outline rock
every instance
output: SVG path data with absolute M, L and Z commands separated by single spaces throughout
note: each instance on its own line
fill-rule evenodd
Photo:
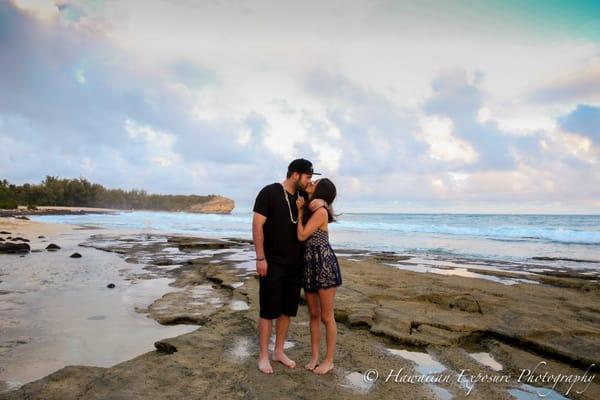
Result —
M 11 240 L 16 241 L 30 242 L 30 240 L 25 238 L 20 237 L 16 237 Z
M 14 218 L 24 220 L 29 220 L 29 218 L 25 216 L 17 216 Z
M 37 237 L 39 238 L 37 239 L 43 239 L 46 237 L 42 235 L 41 235 Z
M 46 250 L 52 251 L 56 251 L 56 250 L 60 249 L 60 246 L 57 245 L 53 243 L 49 244 L 46 248 Z
M 79 253 L 75 252 L 76 253 L 71 254 L 70 258 L 80 258 L 83 256 Z
M 0 238 L 0 242 L 4 242 L 5 240 L 6 239 Z
M 0 253 L 10 254 L 27 253 L 31 250 L 29 244 L 25 243 L 0 243 Z
M 175 260 L 174 260 L 167 258 L 159 258 L 161 259 L 154 260 L 152 263 L 157 266 L 168 266 L 173 265 L 176 263 Z
M 228 247 L 226 243 L 212 242 L 192 242 L 188 243 L 179 243 L 178 246 L 179 250 L 189 250 L 210 249 L 224 249 Z
M 167 341 L 162 340 L 154 343 L 154 345 L 158 352 L 167 354 L 171 354 L 175 352 L 177 352 L 177 348 L 172 344 L 167 342 Z
M 599 263 L 600 261 L 581 259 L 568 258 L 560 257 L 551 257 L 539 256 L 537 257 L 532 257 L 533 260 L 550 261 L 565 261 L 576 262 L 595 263 Z
M 216 196 L 204 203 L 193 205 L 186 211 L 196 213 L 206 213 L 225 214 L 229 214 L 234 209 L 235 205 L 234 201 L 225 197 L 220 196 Z
M 587 291 L 548 285 L 507 285 L 486 280 L 421 273 L 391 268 L 369 256 L 357 263 L 341 259 L 344 283 L 336 293 L 335 315 L 338 327 L 336 363 L 342 367 L 317 382 L 311 373 L 278 373 L 268 378 L 256 369 L 256 326 L 258 322 L 259 284 L 254 275 L 246 280 L 243 287 L 232 290 L 223 285 L 240 270 L 219 255 L 204 259 L 205 264 L 179 270 L 173 287 L 182 289 L 157 299 L 147 310 L 134 306 L 135 313 L 143 313 L 162 324 L 203 324 L 199 329 L 174 338 L 158 340 L 154 344 L 155 350 L 106 368 L 77 366 L 64 368 L 9 394 L 0 395 L 2 399 L 42 398 L 47 399 L 82 398 L 180 398 L 182 393 L 192 393 L 200 398 L 249 398 L 309 398 L 313 399 L 375 397 L 383 400 L 401 398 L 434 398 L 429 385 L 376 384 L 367 395 L 345 385 L 349 371 L 361 381 L 362 370 L 368 366 L 376 367 L 379 372 L 402 368 L 411 375 L 417 366 L 388 350 L 407 347 L 425 357 L 428 353 L 447 368 L 446 374 L 455 376 L 456 368 L 466 368 L 475 374 L 487 371 L 467 355 L 465 351 L 486 351 L 502 364 L 504 371 L 492 376 L 510 376 L 508 385 L 477 383 L 475 396 L 484 400 L 510 397 L 508 391 L 516 380 L 515 371 L 537 367 L 539 360 L 547 360 L 547 365 L 538 369 L 540 375 L 576 374 L 581 376 L 588 367 L 599 360 L 600 314 L 598 282 L 580 278 Z M 292 336 L 301 345 L 290 348 L 290 356 L 301 358 L 306 352 L 310 337 L 307 307 L 300 307 L 297 321 L 303 325 L 291 324 Z M 246 301 L 251 308 L 251 312 L 241 313 L 227 306 L 233 298 Z M 600 399 L 600 387 L 595 380 L 579 399 Z M 568 386 L 557 385 L 557 392 L 564 394 Z M 153 256 L 161 258 L 162 242 Z M 460 382 L 451 386 L 453 392 L 460 391 Z M 129 252 L 125 257 L 135 258 L 139 253 Z M 572 391 L 586 388 L 581 384 Z M 325 385 L 332 390 L 323 392 Z
M 449 308 L 456 308 L 466 312 L 477 313 L 482 313 L 481 307 L 478 302 L 473 296 L 469 295 L 460 295 L 453 298 L 449 303 Z
M 192 325 L 202 325 L 206 324 L 212 315 L 218 311 L 229 300 L 230 294 L 230 290 L 224 289 L 208 284 L 196 285 L 182 291 L 168 293 L 153 302 L 148 308 L 148 316 L 162 325 L 177 325 L 181 324 Z
M 4 231 L 0 231 L 0 234 L 6 235 L 10 235 L 11 233 L 12 232 Z
M 115 284 L 113 283 L 109 283 L 107 286 L 107 288 L 111 288 L 109 289 L 115 288 Z

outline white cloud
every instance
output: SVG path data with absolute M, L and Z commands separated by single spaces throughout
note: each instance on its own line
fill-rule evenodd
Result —
M 179 163 L 181 159 L 180 155 L 174 152 L 173 148 L 176 138 L 173 134 L 158 131 L 150 126 L 139 124 L 132 120 L 128 119 L 125 122 L 125 129 L 131 139 L 141 139 L 140 144 L 145 147 L 147 156 L 153 164 L 163 167 L 168 167 L 175 163 Z
M 435 160 L 448 161 L 459 161 L 467 164 L 474 161 L 479 157 L 471 144 L 454 136 L 452 132 L 453 128 L 452 120 L 435 116 L 434 117 L 422 117 L 420 121 L 422 131 L 420 137 L 429 144 L 429 156 Z
M 586 137 L 561 131 L 555 121 L 575 108 L 578 101 L 597 101 L 598 42 L 528 36 L 526 31 L 497 32 L 486 18 L 467 24 L 441 17 L 448 6 L 423 3 L 407 9 L 401 3 L 371 2 L 204 2 L 127 1 L 99 2 L 72 1 L 61 3 L 61 16 L 52 1 L 17 0 L 17 4 L 39 18 L 47 35 L 61 32 L 46 43 L 33 37 L 16 66 L 0 55 L 3 71 L 21 71 L 26 65 L 40 68 L 27 68 L 30 93 L 15 84 L 10 91 L 30 101 L 32 92 L 57 93 L 70 100 L 36 104 L 26 111 L 16 95 L 0 113 L 0 139 L 21 154 L 43 151 L 50 142 L 66 154 L 71 164 L 60 164 L 60 158 L 45 157 L 33 166 L 18 167 L 4 161 L 15 177 L 27 180 L 59 163 L 54 171 L 92 174 L 120 185 L 111 168 L 137 168 L 149 172 L 120 178 L 123 185 L 147 185 L 150 191 L 233 193 L 244 201 L 254 196 L 253 189 L 268 181 L 281 178 L 291 157 L 311 156 L 317 169 L 335 177 L 343 201 L 399 202 L 458 201 L 497 201 L 518 198 L 523 201 L 540 201 L 548 196 L 557 201 L 580 200 L 593 207 L 596 189 L 578 190 L 583 186 L 599 186 L 599 148 Z M 447 70 L 460 70 L 466 78 L 452 76 L 448 93 L 431 86 Z M 436 96 L 444 99 L 437 112 L 428 113 L 423 107 Z M 17 116 L 26 122 L 5 122 L 5 115 Z M 185 63 L 185 71 L 174 67 Z M 46 83 L 57 77 L 56 85 Z M 14 36 L 28 41 L 24 34 Z

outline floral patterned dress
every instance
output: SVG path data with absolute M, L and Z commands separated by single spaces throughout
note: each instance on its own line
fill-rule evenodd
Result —
M 305 242 L 303 258 L 303 287 L 306 292 L 316 292 L 320 289 L 324 289 L 342 285 L 342 279 L 338 261 L 336 256 L 329 242 L 328 232 L 318 228 L 309 239 Z

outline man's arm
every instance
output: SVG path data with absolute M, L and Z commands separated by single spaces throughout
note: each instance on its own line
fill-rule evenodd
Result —
M 253 215 L 252 228 L 253 240 L 255 248 L 256 256 L 256 269 L 259 276 L 266 276 L 268 267 L 267 262 L 265 257 L 264 246 L 264 235 L 263 226 L 268 218 L 256 212 L 255 211 Z

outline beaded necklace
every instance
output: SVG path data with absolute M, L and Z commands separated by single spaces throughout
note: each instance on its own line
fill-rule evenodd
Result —
M 294 221 L 292 212 L 291 208 L 291 205 L 285 189 L 285 186 L 282 184 L 283 193 L 287 203 L 290 217 L 290 219 L 293 224 L 297 224 L 298 220 L 297 219 L 295 220 Z M 296 192 L 296 197 L 297 199 L 298 192 Z

